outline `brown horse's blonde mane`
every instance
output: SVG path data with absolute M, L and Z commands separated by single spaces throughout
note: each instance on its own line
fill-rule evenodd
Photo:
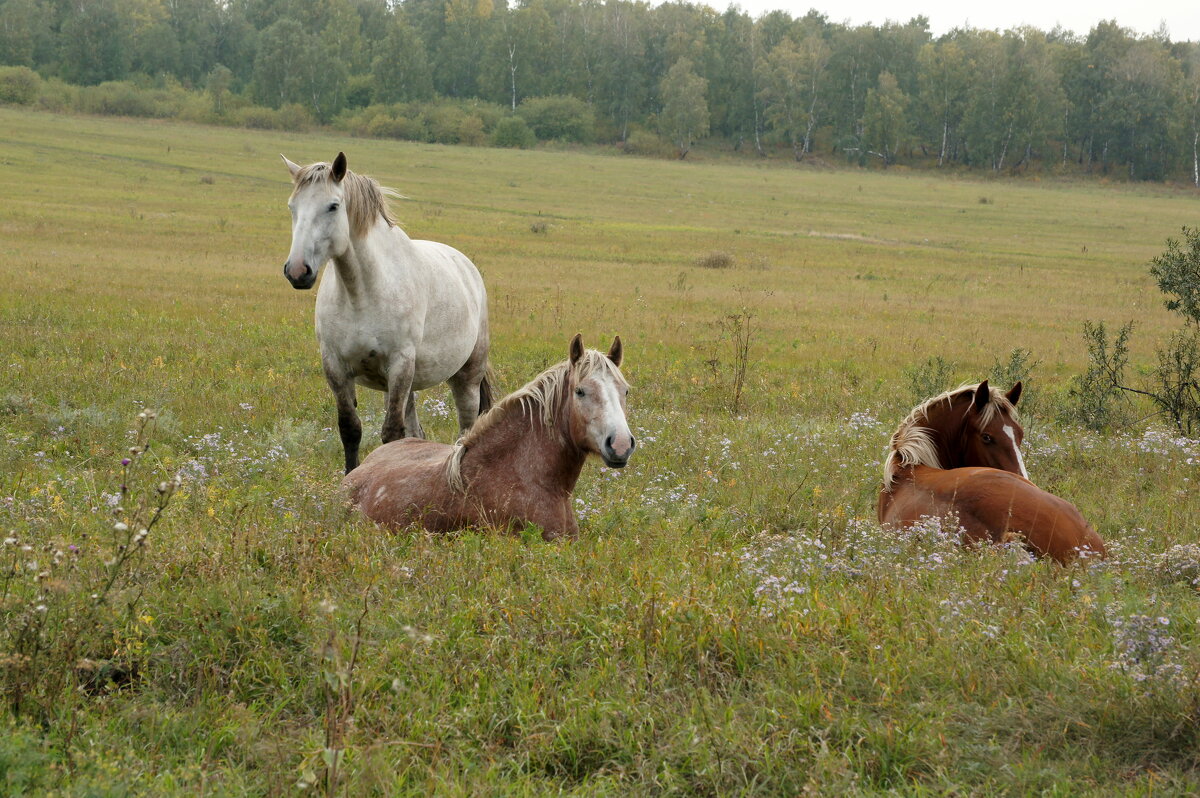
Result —
M 465 485 L 461 472 L 461 462 L 466 451 L 514 411 L 529 415 L 532 421 L 540 417 L 541 423 L 548 428 L 554 428 L 559 398 L 566 384 L 576 384 L 601 371 L 613 375 L 621 386 L 628 384 L 618 366 L 606 355 L 596 350 L 585 350 L 583 354 L 573 365 L 567 360 L 548 368 L 524 386 L 503 398 L 476 420 L 474 424 L 456 443 L 447 465 L 447 480 L 452 490 L 465 492 Z
M 883 468 L 885 489 L 889 489 L 898 471 L 905 467 L 923 465 L 934 468 L 941 468 L 935 443 L 929 429 L 922 425 L 937 404 L 944 403 L 948 406 L 967 392 L 974 393 L 980 384 L 966 384 L 930 398 L 915 407 L 894 432 Z M 998 412 L 1005 411 L 1016 420 L 1018 411 L 1001 390 L 990 386 L 990 400 L 984 407 L 980 415 L 980 424 L 986 426 L 992 422 Z
M 376 218 L 381 218 L 391 227 L 397 226 L 398 222 L 393 215 L 388 203 L 388 197 L 400 198 L 400 194 L 392 189 L 381 186 L 376 180 L 348 170 L 341 182 L 346 210 L 352 235 L 357 238 L 365 236 Z M 318 162 L 301 167 L 295 176 L 292 197 L 302 188 L 319 182 L 332 180 L 330 163 Z

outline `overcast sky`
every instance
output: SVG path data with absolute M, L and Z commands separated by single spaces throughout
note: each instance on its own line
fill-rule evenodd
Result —
M 813 7 L 834 22 L 866 23 L 881 24 L 889 19 L 903 22 L 921 14 L 928 17 L 934 34 L 939 35 L 955 27 L 964 26 L 1002 30 L 1026 24 L 1047 31 L 1058 25 L 1084 36 L 1100 20 L 1115 19 L 1120 25 L 1144 34 L 1153 33 L 1164 21 L 1173 41 L 1200 41 L 1200 0 L 1176 0 L 1140 2 L 1097 0 L 1090 2 L 1050 2 L 1046 0 L 999 0 L 989 3 L 964 3 L 959 0 L 859 0 L 855 2 L 834 2 L 830 0 L 739 0 L 735 3 L 753 16 L 775 9 L 785 10 L 797 18 Z M 728 3 L 710 0 L 706 4 L 722 10 Z

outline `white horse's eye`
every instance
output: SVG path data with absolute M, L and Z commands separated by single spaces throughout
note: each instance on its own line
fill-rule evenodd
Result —
M 583 388 L 577 388 L 575 391 L 575 395 L 578 397 L 582 397 L 586 394 Z
M 339 205 L 336 201 L 328 206 L 328 211 L 332 213 L 338 211 Z

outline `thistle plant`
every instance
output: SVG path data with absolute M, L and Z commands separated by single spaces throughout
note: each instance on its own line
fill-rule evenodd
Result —
M 132 681 L 137 674 L 145 627 L 152 622 L 138 612 L 142 591 L 140 576 L 148 542 L 180 484 L 180 478 L 157 479 L 148 455 L 156 418 L 153 410 L 142 410 L 132 433 L 134 442 L 120 462 L 120 483 L 116 499 L 97 532 L 82 524 L 36 539 L 25 530 L 9 529 L 0 551 L 0 692 L 11 712 L 44 721 L 73 704 L 69 698 L 82 692 L 108 689 Z

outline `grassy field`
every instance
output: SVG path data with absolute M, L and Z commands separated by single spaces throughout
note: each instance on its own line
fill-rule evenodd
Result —
M 1200 790 L 1199 444 L 1144 424 L 1101 436 L 1069 425 L 1071 379 L 1085 370 L 1082 321 L 1139 319 L 1132 354 L 1142 364 L 1173 325 L 1145 268 L 1167 238 L 1200 216 L 1196 192 L 1153 185 L 1004 181 L 759 164 L 665 162 L 588 153 L 457 148 L 0 111 L 0 277 L 0 527 L 0 611 L 6 617 L 0 671 L 9 715 L 0 724 L 0 793 L 81 795 L 490 794 L 1100 793 L 1165 794 Z M 288 174 L 277 152 L 303 164 L 341 151 L 358 170 L 406 194 L 395 210 L 410 235 L 450 242 L 478 262 L 490 289 L 494 364 L 507 391 L 564 357 L 573 332 L 598 349 L 623 336 L 637 455 L 623 472 L 589 464 L 579 487 L 580 540 L 548 545 L 535 536 L 387 534 L 348 515 L 336 496 L 342 454 L 312 332 L 313 293 L 293 291 L 280 272 L 289 245 Z M 894 538 L 872 523 L 883 446 L 920 391 L 1028 375 L 1027 459 L 1034 481 L 1076 503 L 1113 548 L 1106 564 L 1068 570 L 1013 550 L 961 551 L 936 529 Z M 447 442 L 455 434 L 444 389 L 422 397 L 428 435 Z M 734 414 L 734 331 L 750 324 L 746 388 Z M 179 473 L 181 483 L 141 548 L 130 540 L 158 506 L 155 485 Z M 377 441 L 382 399 L 361 391 L 365 443 Z M 144 452 L 133 433 L 145 408 L 157 410 Z M 104 674 L 75 671 L 84 656 Z

